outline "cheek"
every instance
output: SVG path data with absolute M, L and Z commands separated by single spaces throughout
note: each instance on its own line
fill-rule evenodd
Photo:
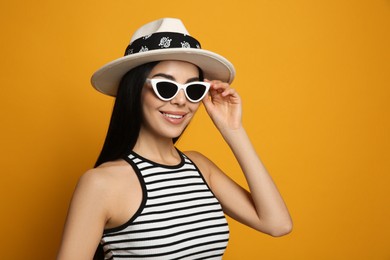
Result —
M 199 108 L 200 106 L 200 102 L 196 103 L 190 103 L 188 106 L 191 111 L 191 112 L 195 113 Z
M 162 104 L 161 103 L 162 101 L 156 97 L 154 93 L 151 91 L 147 89 L 143 89 L 141 96 L 141 102 L 142 106 L 144 109 L 150 107 L 157 107 Z
M 152 110 L 153 112 L 156 108 L 156 103 L 154 102 L 154 98 L 147 92 L 149 91 L 146 91 L 142 93 L 141 98 L 141 111 L 143 119 L 143 123 L 144 123 L 150 120 L 150 118 L 152 115 Z

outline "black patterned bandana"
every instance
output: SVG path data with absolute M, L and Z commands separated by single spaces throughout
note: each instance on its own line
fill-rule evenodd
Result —
M 156 33 L 146 36 L 140 38 L 134 41 L 127 47 L 125 52 L 125 56 L 137 53 L 146 52 L 152 50 L 164 49 L 173 48 L 190 48 L 201 49 L 200 43 L 194 38 L 188 35 L 179 33 L 163 32 L 159 32 L 161 33 Z

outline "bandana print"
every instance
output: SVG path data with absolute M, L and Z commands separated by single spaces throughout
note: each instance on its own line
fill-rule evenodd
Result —
M 169 48 L 170 46 L 171 41 L 173 40 L 168 37 L 164 37 L 162 38 L 161 39 L 159 45 L 160 46 L 162 47 L 160 48 Z
M 162 32 L 160 33 L 156 33 L 149 35 L 143 37 L 138 39 L 133 42 L 126 48 L 125 55 L 129 55 L 137 53 L 144 52 L 161 49 L 174 48 L 192 48 L 201 49 L 200 43 L 192 37 L 188 35 L 178 33 Z

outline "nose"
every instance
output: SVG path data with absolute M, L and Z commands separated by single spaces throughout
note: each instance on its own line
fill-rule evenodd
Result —
M 180 89 L 178 93 L 171 101 L 172 104 L 180 105 L 184 105 L 187 101 L 187 98 L 186 97 L 183 89 Z

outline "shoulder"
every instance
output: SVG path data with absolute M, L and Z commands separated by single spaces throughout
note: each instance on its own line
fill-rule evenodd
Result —
M 99 215 L 107 221 L 112 217 L 113 212 L 115 212 L 117 206 L 123 195 L 127 192 L 134 192 L 138 191 L 136 185 L 139 185 L 137 178 L 132 167 L 127 162 L 123 161 L 108 162 L 96 168 L 91 169 L 87 171 L 80 177 L 73 195 L 72 202 L 73 206 L 79 213 L 81 209 L 87 210 L 89 209 Z
M 183 151 L 184 154 L 195 163 L 198 164 L 202 165 L 206 165 L 210 162 L 211 162 L 206 156 L 199 152 L 195 151 Z
M 122 176 L 122 178 L 126 171 L 127 172 L 132 169 L 126 162 L 122 160 L 118 160 L 118 161 L 107 162 L 95 168 L 91 169 L 87 171 L 81 176 L 80 181 L 80 182 L 84 182 L 96 185 L 100 185 L 105 184 L 105 183 L 114 181 Z
M 134 171 L 126 162 L 122 160 L 118 161 L 108 162 L 101 165 L 95 168 L 89 170 L 84 173 L 80 178 L 77 185 L 76 190 L 81 190 L 84 195 L 91 195 L 102 198 L 106 198 L 109 193 L 115 192 L 115 187 L 121 184 L 124 180 L 129 178 L 132 174 L 128 174 Z
M 199 169 L 202 173 L 206 179 L 210 176 L 210 174 L 214 172 L 214 171 L 217 167 L 211 160 L 201 153 L 196 151 L 186 151 L 184 152 L 183 152 Z

